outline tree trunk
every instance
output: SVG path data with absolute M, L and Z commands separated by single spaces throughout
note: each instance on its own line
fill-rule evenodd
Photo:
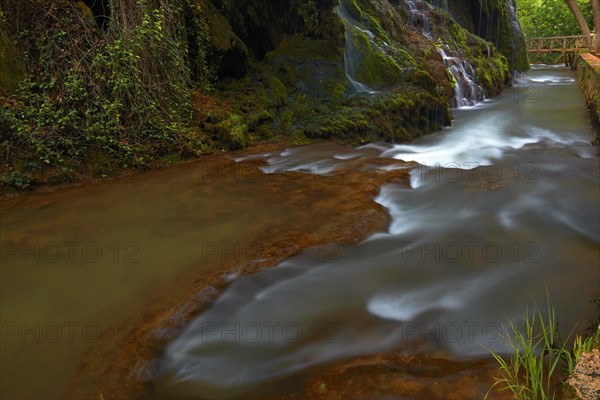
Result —
M 591 0 L 593 15 L 594 26 L 595 36 L 595 49 L 598 54 L 600 54 L 600 0 Z
M 586 45 L 589 49 L 591 46 L 590 37 L 591 34 L 589 28 L 585 19 L 576 1 L 577 0 L 565 0 L 573 15 L 580 29 L 582 35 L 586 36 Z M 597 2 L 600 0 L 590 0 L 593 2 Z

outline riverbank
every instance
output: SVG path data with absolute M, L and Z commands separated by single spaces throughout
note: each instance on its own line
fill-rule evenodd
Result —
M 578 55 L 575 65 L 578 83 L 585 97 L 590 116 L 596 135 L 595 140 L 595 144 L 600 146 L 600 58 L 590 53 Z
M 260 142 L 249 148 L 242 150 L 233 150 L 228 151 L 215 147 L 210 150 L 205 154 L 187 158 L 179 157 L 169 160 L 162 159 L 143 170 L 137 170 L 128 168 L 118 167 L 106 171 L 102 175 L 82 172 L 68 176 L 54 175 L 51 170 L 47 176 L 48 171 L 40 172 L 39 176 L 30 174 L 23 183 L 27 186 L 21 186 L 6 182 L 6 180 L 0 179 L 0 200 L 4 201 L 27 195 L 42 193 L 49 193 L 89 185 L 100 185 L 106 183 L 113 182 L 133 177 L 141 177 L 149 173 L 163 171 L 173 168 L 183 167 L 189 164 L 202 162 L 211 163 L 224 157 L 233 158 L 241 154 L 266 151 L 282 150 L 294 144 L 282 137 L 275 140 Z M 6 172 L 4 176 L 8 176 L 12 172 Z M 6 164 L 4 168 L 10 168 Z

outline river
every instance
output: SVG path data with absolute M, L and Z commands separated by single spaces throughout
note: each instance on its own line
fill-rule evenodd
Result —
M 266 175 L 293 171 L 343 180 L 347 168 L 402 169 L 394 160 L 419 162 L 410 172 L 410 184 L 386 183 L 374 199 L 388 210 L 392 220 L 387 232 L 375 233 L 356 245 L 323 244 L 261 272 L 235 279 L 208 310 L 195 318 L 162 353 L 156 378 L 158 395 L 226 398 L 257 393 L 278 379 L 339 360 L 405 349 L 452 361 L 489 357 L 488 349 L 503 352 L 507 346 L 499 336 L 507 320 L 522 318 L 526 305 L 545 304 L 549 292 L 565 334 L 577 323 L 579 332 L 596 313 L 592 300 L 600 295 L 600 219 L 599 160 L 593 147 L 591 126 L 572 72 L 562 67 L 537 66 L 499 98 L 456 111 L 452 127 L 407 145 L 372 144 L 354 149 L 330 144 L 316 144 L 250 156 L 267 162 L 262 168 Z M 113 322 L 140 308 L 164 282 L 186 275 L 200 264 L 208 271 L 214 268 L 197 243 L 250 243 L 267 227 L 284 219 L 290 228 L 306 214 L 271 200 L 267 188 L 248 179 L 204 181 L 205 170 L 196 166 L 184 166 L 114 182 L 48 194 L 33 194 L 2 205 L 2 253 L 2 398 L 61 398 L 80 359 Z M 319 204 L 319 193 L 313 194 L 315 204 Z

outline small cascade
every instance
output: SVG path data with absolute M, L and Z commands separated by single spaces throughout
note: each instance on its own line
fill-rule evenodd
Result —
M 484 89 L 476 83 L 476 73 L 471 63 L 458 57 L 452 56 L 448 56 L 444 48 L 439 48 L 438 50 L 443 59 L 444 64 L 455 80 L 455 96 L 452 103 L 452 107 L 461 107 L 472 106 L 479 102 L 484 100 Z M 404 0 L 404 4 L 408 14 L 408 21 L 410 25 L 422 33 L 424 37 L 430 40 L 434 40 L 431 29 L 431 25 L 429 17 L 429 13 L 432 6 L 423 0 Z M 488 59 L 490 56 L 490 50 L 488 45 Z M 444 46 L 449 52 L 449 46 Z
M 367 86 L 356 79 L 356 70 L 357 66 L 360 61 L 353 46 L 353 29 L 359 29 L 373 39 L 373 33 L 361 27 L 358 21 L 355 20 L 345 6 L 343 1 L 336 7 L 336 11 L 339 17 L 343 20 L 345 27 L 345 38 L 344 63 L 345 73 L 353 90 L 358 93 L 373 93 L 374 91 Z
M 455 98 L 454 96 L 452 107 L 463 107 L 472 106 L 484 100 L 484 91 L 482 87 L 475 82 L 476 73 L 471 63 L 463 59 L 456 57 L 448 56 L 442 47 L 439 52 L 443 59 L 444 64 L 455 80 Z
M 431 26 L 428 14 L 429 10 L 431 6 L 423 0 L 404 0 L 405 5 L 408 13 L 409 21 L 408 21 L 411 26 L 420 31 L 427 38 L 433 40 L 431 30 Z

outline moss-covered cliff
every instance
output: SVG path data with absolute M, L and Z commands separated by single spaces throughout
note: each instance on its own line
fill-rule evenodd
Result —
M 201 126 L 217 140 L 225 137 L 222 121 L 238 120 L 243 125 L 234 130 L 247 132 L 245 144 L 277 135 L 284 135 L 299 143 L 314 138 L 334 138 L 342 142 L 361 143 L 374 140 L 406 141 L 450 123 L 454 81 L 447 71 L 439 51 L 441 45 L 447 42 L 454 55 L 464 57 L 475 69 L 477 83 L 482 86 L 487 96 L 498 95 L 509 78 L 506 59 L 495 51 L 494 45 L 462 28 L 441 8 L 432 12 L 434 40 L 426 38 L 408 25 L 403 2 L 383 0 L 325 0 L 298 1 L 213 0 L 209 6 L 220 13 L 210 18 L 227 18 L 227 25 L 248 50 L 249 73 L 239 80 L 221 79 L 216 85 L 217 91 L 201 100 L 204 106 L 200 113 Z M 242 143 L 230 138 L 225 141 L 236 148 Z M 508 2 L 498 2 L 504 10 L 508 9 Z M 248 118 L 236 119 L 245 114 Z
M 446 9 L 458 23 L 470 32 L 479 36 L 488 41 L 492 42 L 508 60 L 512 71 L 524 72 L 529 69 L 525 39 L 516 17 L 516 0 L 459 0 L 455 1 L 439 0 L 432 0 L 433 3 L 437 3 Z
M 0 84 L 14 88 L 21 68 L 10 44 L 18 42 L 26 56 L 27 83 L 19 93 L 0 99 L 4 116 L 1 142 L 12 158 L 4 175 L 46 169 L 73 176 L 93 161 L 92 174 L 103 176 L 121 168 L 147 168 L 184 157 L 222 149 L 239 149 L 264 140 L 282 139 L 292 143 L 303 143 L 313 139 L 330 139 L 355 144 L 373 141 L 405 142 L 449 124 L 456 90 L 466 80 L 489 98 L 500 93 L 509 78 L 509 62 L 519 71 L 527 68 L 520 44 L 522 35 L 510 16 L 511 0 L 453 1 L 429 1 L 437 7 L 421 6 L 430 26 L 426 35 L 407 13 L 408 0 L 167 0 L 159 4 L 126 0 L 102 0 L 102 16 L 85 4 L 98 5 L 91 1 L 58 0 L 42 13 L 43 0 L 27 3 L 10 0 L 12 6 L 2 11 L 11 19 L 21 19 L 9 29 L 0 31 L 4 80 Z M 473 76 L 458 76 L 448 72 L 450 59 L 459 61 Z M 34 20 L 40 24 L 27 27 Z

